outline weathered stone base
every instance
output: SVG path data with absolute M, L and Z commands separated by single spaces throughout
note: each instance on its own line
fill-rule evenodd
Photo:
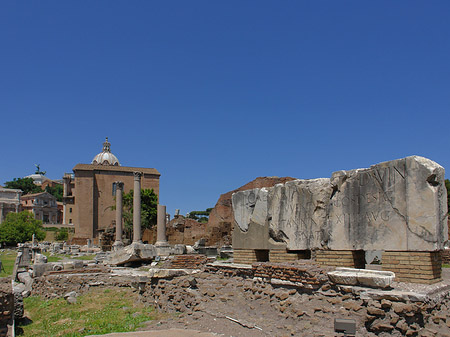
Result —
M 330 266 L 348 267 L 352 268 L 363 269 L 365 265 L 365 259 L 364 252 L 360 251 L 340 250 L 341 251 L 333 250 L 316 250 L 316 261 L 319 265 Z
M 396 276 L 394 281 L 401 282 L 406 282 L 430 284 L 438 282 L 442 280 L 441 276 L 442 268 L 441 252 L 411 252 L 389 251 L 385 251 L 382 255 L 382 270 L 386 270 L 394 272 Z

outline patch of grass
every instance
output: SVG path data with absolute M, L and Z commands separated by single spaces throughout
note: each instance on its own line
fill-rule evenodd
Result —
M 442 267 L 445 268 L 450 268 L 450 265 L 448 264 L 443 264 Z
M 217 256 L 216 259 L 218 261 L 226 261 L 230 259 L 227 257 L 223 257 Z
M 30 297 L 24 299 L 26 315 L 32 320 L 31 324 L 21 326 L 24 336 L 44 336 L 79 337 L 87 335 L 134 331 L 147 321 L 154 319 L 156 314 L 152 307 L 146 307 L 138 299 L 138 295 L 130 289 L 122 289 L 118 290 L 106 289 L 102 291 L 95 289 L 77 298 L 77 304 L 68 304 L 66 300 L 62 299 L 45 300 L 39 297 Z
M 73 259 L 80 260 L 94 260 L 94 259 L 96 255 L 95 254 L 89 255 L 88 255 L 76 257 L 67 256 Z
M 42 253 L 48 258 L 48 262 L 56 262 L 60 261 L 65 258 L 77 260 L 92 260 L 94 259 L 96 255 L 94 254 L 84 256 L 74 257 L 70 255 L 58 254 L 51 255 L 49 252 L 44 252 L 46 253 Z
M 17 252 L 13 250 L 4 250 L 4 251 L 0 253 L 0 259 L 2 263 L 2 269 L 0 273 L 0 277 L 6 277 L 12 275 L 13 270 L 15 261 L 17 254 Z
M 62 260 L 63 256 L 57 255 L 52 255 L 48 252 L 43 253 L 47 258 L 48 262 L 57 262 L 61 260 Z

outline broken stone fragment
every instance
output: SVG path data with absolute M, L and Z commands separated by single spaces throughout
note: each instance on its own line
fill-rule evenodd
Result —
M 66 301 L 70 304 L 75 304 L 77 301 L 76 297 L 72 297 L 70 296 L 66 298 Z
M 119 250 L 112 252 L 108 257 L 108 263 L 112 265 L 121 265 L 132 262 L 143 261 L 149 261 L 157 256 L 155 248 L 153 245 L 145 244 L 135 242 L 130 245 L 126 246 Z
M 69 297 L 77 297 L 77 293 L 74 291 L 70 291 L 72 292 L 69 292 L 64 295 L 64 299 L 67 299 Z

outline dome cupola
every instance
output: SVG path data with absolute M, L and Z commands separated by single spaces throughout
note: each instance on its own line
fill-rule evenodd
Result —
M 116 166 L 120 166 L 120 164 L 116 156 L 111 153 L 110 146 L 111 145 L 108 141 L 108 137 L 106 137 L 106 139 L 104 143 L 103 144 L 103 151 L 95 156 L 91 164 L 96 165 Z

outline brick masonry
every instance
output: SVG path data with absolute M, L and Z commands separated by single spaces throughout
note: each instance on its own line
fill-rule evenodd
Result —
M 407 282 L 429 284 L 435 283 L 441 281 L 442 263 L 443 252 L 405 252 L 385 251 L 382 255 L 382 270 L 391 271 L 396 274 L 395 282 Z M 262 251 L 250 249 L 234 249 L 234 262 L 242 264 L 253 264 L 257 262 L 262 262 L 269 261 L 273 263 L 294 262 L 307 258 L 306 253 L 297 252 L 293 253 L 283 250 L 278 250 Z M 319 265 L 323 266 L 344 267 L 356 268 L 361 269 L 365 268 L 365 255 L 364 251 L 353 251 L 317 250 L 315 253 L 315 262 Z M 450 253 L 446 252 L 445 258 L 450 258 Z
M 269 255 L 269 261 L 277 263 L 278 262 L 292 262 L 297 261 L 301 259 L 309 259 L 309 255 L 305 252 L 289 252 L 286 250 L 270 250 Z
M 256 251 L 252 249 L 234 249 L 233 253 L 234 263 L 241 264 L 252 264 L 256 262 L 257 262 L 257 258 Z
M 178 255 L 174 256 L 174 257 L 170 263 L 170 268 L 177 269 L 199 269 L 203 267 L 208 261 L 209 263 L 207 256 L 198 254 L 192 255 Z
M 319 265 L 328 266 L 344 267 L 357 268 L 364 268 L 365 264 L 365 259 L 363 251 L 352 251 L 344 250 L 340 251 L 332 250 L 316 250 L 316 261 Z
M 313 263 L 309 263 L 305 262 L 300 264 L 289 264 L 265 262 L 261 263 L 253 263 L 252 268 L 254 277 L 262 279 L 269 282 L 273 282 L 275 280 L 288 281 L 296 284 L 302 288 L 316 290 L 329 281 L 326 272 L 326 270 Z
M 389 251 L 385 251 L 382 255 L 382 270 L 386 270 L 394 272 L 396 276 L 395 281 L 402 282 L 406 282 L 430 284 L 438 282 L 442 280 L 441 276 L 442 266 L 441 252 L 411 252 Z
M 450 264 L 450 249 L 444 249 L 446 250 L 442 250 L 441 253 L 442 260 L 442 264 Z

